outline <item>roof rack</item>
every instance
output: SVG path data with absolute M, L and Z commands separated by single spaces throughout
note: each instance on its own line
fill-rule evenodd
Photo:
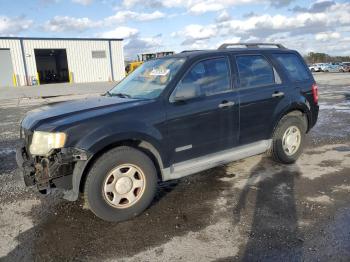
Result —
M 226 49 L 231 47 L 240 46 L 245 46 L 247 48 L 260 48 L 260 46 L 275 46 L 280 49 L 286 49 L 282 44 L 270 43 L 224 43 L 217 49 Z
M 202 50 L 184 50 L 180 53 L 186 53 L 193 52 L 204 51 Z

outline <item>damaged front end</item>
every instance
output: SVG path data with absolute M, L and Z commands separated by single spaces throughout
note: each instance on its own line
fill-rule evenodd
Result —
M 22 170 L 22 175 L 26 186 L 32 186 L 36 185 L 38 189 L 41 193 L 47 193 L 50 188 L 60 188 L 66 190 L 72 190 L 72 177 L 75 166 L 78 161 L 86 161 L 88 158 L 88 153 L 84 150 L 73 148 L 65 148 L 54 150 L 50 155 L 45 157 L 39 156 L 32 156 L 28 151 L 25 141 L 23 143 L 17 150 L 16 155 L 16 160 L 18 165 Z

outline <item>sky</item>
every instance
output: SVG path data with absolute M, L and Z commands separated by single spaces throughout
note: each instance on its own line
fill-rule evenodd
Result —
M 144 52 L 165 51 L 172 51 L 179 52 L 183 50 L 202 49 L 216 49 L 221 43 L 250 42 L 268 42 L 283 43 L 287 48 L 295 49 L 304 54 L 311 52 L 323 52 L 333 55 L 350 55 L 350 0 L 312 0 L 308 1 L 292 0 L 135 0 L 25 0 L 17 1 L 0 0 L 0 36 L 45 37 L 73 37 L 124 38 L 124 50 L 126 58 L 135 58 L 137 54 Z

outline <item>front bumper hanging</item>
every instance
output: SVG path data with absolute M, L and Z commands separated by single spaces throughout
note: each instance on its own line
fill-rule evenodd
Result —
M 48 188 L 56 187 L 68 190 L 72 189 L 72 174 L 77 161 L 84 162 L 88 159 L 88 153 L 84 150 L 73 148 L 65 148 L 57 150 L 47 157 L 31 156 L 27 150 L 23 143 L 16 151 L 16 161 L 22 172 L 21 173 L 23 179 L 26 186 L 31 186 L 36 185 L 40 192 L 45 192 Z

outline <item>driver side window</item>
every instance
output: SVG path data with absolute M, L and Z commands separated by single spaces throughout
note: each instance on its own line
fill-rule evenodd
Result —
M 209 96 L 229 91 L 231 90 L 230 81 L 230 73 L 229 62 L 227 58 L 215 58 L 213 59 L 201 61 L 194 65 L 185 75 L 179 83 L 175 91 L 175 97 L 177 92 L 178 93 L 186 94 L 192 98 L 203 96 Z

